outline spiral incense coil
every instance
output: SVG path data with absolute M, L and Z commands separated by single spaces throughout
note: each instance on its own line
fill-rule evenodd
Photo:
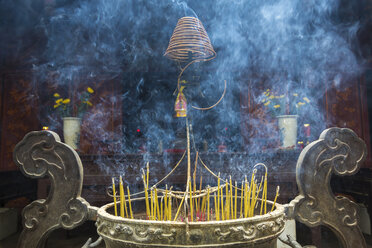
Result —
M 198 60 L 208 60 L 212 59 L 217 55 L 213 48 L 203 25 L 200 20 L 194 17 L 184 17 L 179 19 L 175 29 L 173 33 L 168 47 L 164 55 L 173 60 L 184 62 Z

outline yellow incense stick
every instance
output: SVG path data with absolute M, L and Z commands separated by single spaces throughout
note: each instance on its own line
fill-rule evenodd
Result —
M 148 161 L 146 166 L 147 168 L 147 173 L 146 184 L 149 189 L 149 163 Z
M 160 204 L 160 220 L 163 220 L 163 197 L 161 197 Z
M 114 211 L 116 217 L 117 215 L 117 209 L 116 194 L 115 185 L 114 178 L 112 178 L 112 187 L 113 191 L 114 205 Z
M 171 220 L 172 218 L 172 197 L 170 193 L 168 201 L 168 220 Z
M 266 202 L 265 201 L 266 188 L 267 180 L 267 175 L 266 177 L 267 172 L 266 171 L 265 176 L 263 190 L 261 196 L 261 202 L 260 215 L 262 215 L 264 209 L 263 207 Z
M 128 214 L 127 203 L 125 195 L 124 186 L 123 189 L 123 199 L 124 203 L 125 217 L 128 218 Z
M 191 180 L 189 183 L 190 197 L 190 209 L 191 219 L 191 223 L 193 220 L 193 204 L 192 193 Z
M 279 194 L 280 187 L 278 186 L 277 185 L 276 194 L 273 205 L 272 204 L 271 213 L 273 211 L 276 203 L 277 198 Z
M 217 196 L 217 203 L 216 214 L 217 218 L 215 219 L 219 220 L 220 218 L 220 173 L 218 173 L 218 181 Z
M 133 219 L 133 216 L 131 202 L 130 193 L 129 186 L 127 186 L 127 191 L 129 204 L 130 214 L 131 219 Z
M 144 189 L 145 193 L 145 197 L 146 209 L 146 213 L 149 220 L 150 218 L 150 209 L 148 195 L 148 187 L 146 183 L 146 181 L 145 174 L 143 174 Z
M 249 213 L 249 217 L 252 217 L 253 216 L 254 206 L 255 208 L 254 202 L 254 198 L 256 191 L 256 184 L 254 181 L 253 186 L 252 193 L 252 197 L 250 205 Z
M 229 220 L 230 216 L 230 208 L 229 204 L 230 206 L 229 190 L 229 184 L 227 179 L 224 181 L 226 181 L 225 196 L 226 194 L 225 205 L 225 219 L 228 220 Z
M 209 222 L 210 218 L 210 190 L 208 186 L 207 193 L 207 219 Z
M 184 197 L 182 199 L 177 211 L 175 216 L 174 221 L 176 221 L 181 208 L 184 201 L 186 197 L 187 193 L 185 191 Z M 191 185 L 191 182 L 190 183 Z
M 234 212 L 234 219 L 237 219 L 237 196 L 238 192 L 237 190 L 238 188 L 237 181 L 235 181 L 235 197 Z
M 164 197 L 164 216 L 163 220 L 167 220 L 168 216 L 168 201 L 167 203 L 168 197 L 168 187 L 166 184 L 166 189 Z
M 199 215 L 199 217 L 201 220 L 205 211 L 206 201 L 206 196 L 203 196 L 202 202 Z
M 248 183 L 249 182 L 245 181 L 244 190 L 244 218 L 248 217 L 249 201 L 249 197 L 248 193 L 249 195 Z
M 248 203 L 247 202 L 248 209 L 248 213 L 247 214 L 249 218 L 251 206 L 252 205 L 251 202 L 251 195 L 253 188 L 254 181 L 255 175 L 255 170 L 253 170 L 250 183 L 250 187 L 249 187 L 247 199 Z M 253 194 L 252 195 L 253 197 Z
M 230 177 L 230 191 L 229 195 L 230 201 L 230 205 L 231 211 L 230 209 L 231 219 L 235 218 L 234 217 L 234 210 L 233 205 L 234 207 L 233 202 L 233 198 L 234 200 L 233 193 L 232 183 L 231 174 Z
M 200 181 L 199 194 L 201 194 L 202 190 L 202 174 L 200 177 Z M 200 198 L 198 198 L 198 210 L 201 211 L 200 206 Z
M 154 218 L 154 211 L 153 196 L 153 192 L 151 188 L 150 191 L 150 197 L 151 203 L 150 208 L 151 206 L 151 212 L 150 210 L 151 214 L 150 217 L 151 215 L 151 220 L 155 219 Z
M 161 220 L 160 217 L 160 212 L 159 205 L 158 201 L 157 188 L 155 188 L 155 198 L 156 208 L 157 212 L 156 210 L 157 214 L 157 219 L 160 220 Z M 155 214 L 156 216 L 156 213 Z
M 243 204 L 245 195 L 244 194 L 244 181 L 242 181 L 241 190 L 240 206 L 240 218 L 244 217 L 243 216 Z
M 122 177 L 120 176 L 119 184 L 120 196 L 120 216 L 124 218 L 124 199 L 123 197 L 124 193 L 122 181 Z
M 221 219 L 224 220 L 225 220 L 224 207 L 224 203 L 223 198 L 224 196 L 223 191 L 223 187 L 221 187 Z
M 217 208 L 217 197 L 215 192 L 214 194 L 214 198 L 215 212 L 216 220 L 218 221 L 219 220 L 219 216 Z
M 197 166 L 198 158 L 197 160 L 198 156 L 198 150 L 196 153 L 195 166 L 193 174 L 193 186 L 192 195 L 194 196 L 196 193 L 196 178 Z M 195 203 L 194 205 L 196 209 L 196 211 L 200 211 L 198 209 L 198 205 L 197 198 L 194 198 Z
M 264 189 L 265 193 L 264 206 L 264 214 L 268 213 L 267 212 L 267 171 L 265 174 L 265 180 Z

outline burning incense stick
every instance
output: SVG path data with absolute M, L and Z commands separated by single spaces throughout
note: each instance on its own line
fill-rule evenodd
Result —
M 160 220 L 164 221 L 163 220 L 163 201 L 164 197 L 161 197 L 160 204 Z
M 234 219 L 237 219 L 237 194 L 238 194 L 237 190 L 238 188 L 237 181 L 235 181 L 235 197 L 234 212 Z
M 177 211 L 175 216 L 174 221 L 176 221 L 178 216 L 183 203 L 187 195 L 187 191 L 186 191 L 182 199 Z M 191 182 L 190 183 L 191 185 Z
M 264 189 L 265 193 L 264 206 L 264 214 L 268 213 L 267 212 L 267 171 L 266 169 L 265 176 L 265 180 Z
M 228 220 L 230 219 L 230 205 L 229 184 L 227 179 L 225 180 L 226 182 L 225 190 L 226 194 L 225 192 L 226 197 L 225 202 L 226 202 L 225 205 L 225 219 Z
M 144 187 L 145 195 L 146 211 L 147 216 L 150 220 L 150 209 L 148 197 L 148 185 L 146 184 L 146 180 L 145 175 L 143 172 L 143 177 Z
M 124 191 L 122 181 L 122 177 L 120 176 L 119 184 L 120 196 L 120 216 L 124 218 Z
M 202 174 L 200 177 L 200 181 L 199 194 L 201 194 L 202 190 Z M 200 206 L 200 198 L 198 198 L 198 210 L 201 211 Z
M 244 218 L 248 217 L 249 203 L 249 199 L 247 199 L 251 196 L 247 194 L 250 189 L 248 189 L 248 184 L 247 180 L 245 180 L 244 185 Z
M 220 192 L 221 196 L 221 219 L 224 220 L 225 220 L 224 207 L 224 203 L 223 198 L 224 196 L 223 191 L 223 187 L 221 187 L 221 194 Z
M 171 220 L 172 218 L 172 197 L 170 193 L 168 201 L 168 220 Z
M 255 205 L 254 199 L 256 191 L 256 186 L 257 188 L 256 182 L 253 182 L 252 197 L 249 210 L 249 213 L 248 217 L 252 217 L 253 215 L 254 207 L 255 207 L 254 203 Z
M 199 220 L 203 220 L 204 219 L 204 215 L 203 217 L 205 211 L 206 201 L 206 196 L 203 196 L 202 201 L 202 202 L 199 214 Z
M 166 189 L 164 197 L 164 216 L 163 220 L 167 220 L 168 216 L 168 201 L 167 203 L 168 197 L 168 187 L 166 184 Z
M 276 203 L 277 198 L 279 194 L 280 186 L 277 186 L 276 193 L 276 194 L 273 205 L 272 204 L 271 213 L 273 211 Z
M 219 220 L 219 216 L 217 208 L 217 197 L 215 192 L 214 194 L 214 200 L 215 212 L 216 220 L 218 221 Z
M 117 215 L 117 206 L 116 197 L 115 182 L 113 177 L 112 180 L 112 187 L 113 191 L 114 205 L 114 211 L 116 217 Z
M 193 195 L 197 194 L 196 193 L 196 176 L 197 168 L 198 154 L 198 150 L 196 153 L 195 165 L 193 175 Z M 194 199 L 195 203 L 196 210 L 197 212 L 199 211 L 198 206 L 198 198 L 196 198 Z
M 234 215 L 233 200 L 234 200 L 233 193 L 232 183 L 231 174 L 229 177 L 231 178 L 229 178 L 230 180 L 230 191 L 229 195 L 230 201 L 230 205 L 231 211 L 230 209 L 231 219 L 235 218 L 234 217 Z
M 210 190 L 208 186 L 207 193 L 207 219 L 209 222 L 210 218 Z
M 160 212 L 159 205 L 158 201 L 157 188 L 155 188 L 155 195 L 154 193 L 155 201 L 156 212 L 155 215 L 156 215 L 157 212 L 157 219 L 160 220 Z
M 131 219 L 133 219 L 133 216 L 131 202 L 130 193 L 129 186 L 127 186 L 127 191 L 129 204 L 130 214 Z
M 265 176 L 263 190 L 261 196 L 261 203 L 260 214 L 262 215 L 264 209 L 265 211 L 264 213 L 266 214 L 266 206 L 265 207 L 265 208 L 262 206 L 266 205 L 266 199 L 267 189 L 266 191 L 267 183 L 267 172 L 265 172 Z
M 220 218 L 220 171 L 218 174 L 218 181 L 217 196 L 217 201 L 216 216 L 217 218 L 215 219 L 219 220 Z
M 127 203 L 125 195 L 124 186 L 123 189 L 123 199 L 124 203 L 125 217 L 128 218 L 128 214 Z
M 191 223 L 193 220 L 193 203 L 192 194 L 191 181 L 189 182 L 190 196 L 190 207 L 191 219 Z
M 150 213 L 151 218 L 149 219 L 153 220 L 154 218 L 154 211 L 153 196 L 153 192 L 151 188 L 150 190 L 150 201 L 151 199 L 150 211 L 151 215 Z
M 146 166 L 147 170 L 147 174 L 146 181 L 147 188 L 149 188 L 149 162 L 147 162 Z
M 245 195 L 244 192 L 244 181 L 242 181 L 241 190 L 240 206 L 240 218 L 244 217 L 243 216 L 243 204 Z

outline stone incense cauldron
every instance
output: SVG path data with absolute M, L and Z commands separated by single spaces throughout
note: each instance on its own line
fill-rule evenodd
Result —
M 48 131 L 37 131 L 28 133 L 21 142 L 17 144 L 13 154 L 15 162 L 26 176 L 34 178 L 49 177 L 51 181 L 51 188 L 48 198 L 36 200 L 23 209 L 23 230 L 20 236 L 18 244 L 18 248 L 42 248 L 51 232 L 57 228 L 72 229 L 88 220 L 96 221 L 98 234 L 104 239 L 107 248 L 146 247 L 241 247 L 275 248 L 279 234 L 283 231 L 285 219 L 295 219 L 311 227 L 325 225 L 335 232 L 343 246 L 347 248 L 366 248 L 366 244 L 358 225 L 356 204 L 345 197 L 335 197 L 330 187 L 330 179 L 333 173 L 342 176 L 355 174 L 359 169 L 366 156 L 366 145 L 349 129 L 331 128 L 322 132 L 319 139 L 306 146 L 298 158 L 296 172 L 299 194 L 293 201 L 284 205 L 276 204 L 273 212 L 248 218 L 223 221 L 192 222 L 164 221 L 152 221 L 137 219 L 129 219 L 117 217 L 111 214 L 114 203 L 105 205 L 101 208 L 93 207 L 80 196 L 82 187 L 83 173 L 82 163 L 78 155 L 72 148 L 61 142 L 59 137 L 56 133 Z M 95 244 L 87 244 L 83 247 L 95 247 Z M 291 247 L 302 247 L 292 242 Z
M 210 248 L 219 247 L 243 247 L 271 248 L 276 247 L 277 239 L 284 228 L 284 207 L 276 203 L 276 210 L 270 213 L 242 219 L 219 221 L 189 222 L 190 223 L 175 221 L 155 221 L 123 218 L 115 216 L 106 211 L 113 208 L 113 203 L 103 206 L 98 210 L 97 227 L 98 234 L 104 239 L 107 247 L 113 248 L 136 247 L 206 247 Z

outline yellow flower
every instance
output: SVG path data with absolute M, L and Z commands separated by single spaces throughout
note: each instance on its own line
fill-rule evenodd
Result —
M 299 95 L 297 93 L 293 93 L 293 96 L 297 97 Z
M 59 104 L 55 104 L 54 107 L 55 108 L 59 107 L 61 105 Z
M 64 99 L 60 98 L 55 101 L 57 104 L 60 104 L 63 100 Z
M 61 96 L 57 93 L 53 93 L 55 94 L 53 95 L 55 98 L 59 98 Z
M 284 98 L 284 94 L 282 96 L 281 94 L 279 98 Z
M 91 87 L 87 87 L 87 92 L 92 93 L 90 94 L 94 93 L 94 91 Z
M 269 92 L 264 92 L 265 97 L 266 96 L 269 96 Z
M 308 104 L 310 101 L 307 97 L 303 97 L 303 101 L 304 99 Z
M 275 97 L 276 96 L 272 95 L 268 98 L 270 99 L 274 99 Z
M 266 90 L 267 92 L 271 90 L 269 89 Z
M 270 101 L 267 101 L 267 102 L 263 104 L 266 106 L 270 104 Z
M 280 107 L 279 103 L 278 105 L 274 105 L 274 107 L 275 109 Z
M 303 102 L 298 102 L 298 104 L 296 105 L 301 106 L 306 104 Z
M 93 105 L 90 101 L 86 101 L 86 103 L 88 106 L 92 106 Z
M 70 99 L 68 98 L 66 99 L 65 99 L 61 102 L 64 104 L 69 104 L 70 103 Z

